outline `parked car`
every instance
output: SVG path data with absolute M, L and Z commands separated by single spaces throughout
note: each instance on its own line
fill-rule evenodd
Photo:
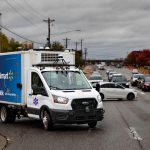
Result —
M 129 82 L 125 76 L 113 76 L 111 81 L 119 84 L 127 88 L 129 88 L 130 83 Z
M 128 88 L 126 88 L 116 83 L 110 82 L 101 82 L 100 85 L 100 93 L 102 100 L 107 99 L 122 99 L 133 100 L 137 97 L 137 93 L 134 89 Z
M 150 90 L 150 76 L 145 76 L 143 80 L 142 78 L 141 87 L 141 88 L 144 92 L 146 90 Z
M 144 75 L 139 73 L 137 74 L 132 74 L 132 76 L 130 80 L 131 85 L 133 86 L 137 86 L 138 82 L 138 80 L 144 76 Z
M 102 76 L 99 74 L 100 75 L 94 74 L 93 74 L 89 77 L 89 81 L 93 86 L 93 84 L 103 82 Z

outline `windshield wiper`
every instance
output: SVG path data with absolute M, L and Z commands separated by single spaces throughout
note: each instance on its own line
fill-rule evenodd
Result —
M 49 84 L 50 89 L 60 89 L 60 88 L 50 85 Z

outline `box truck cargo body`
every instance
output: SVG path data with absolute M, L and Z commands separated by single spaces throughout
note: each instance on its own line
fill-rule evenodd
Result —
M 28 50 L 30 51 L 25 51 L 0 54 L 0 115 L 2 123 L 10 122 L 14 122 L 16 117 L 20 118 L 20 116 L 35 118 L 41 119 L 43 123 L 45 129 L 49 129 L 56 123 L 88 123 L 90 127 L 94 127 L 98 121 L 102 120 L 104 111 L 102 102 L 99 93 L 93 89 L 91 85 L 86 78 L 82 72 L 82 71 L 77 68 L 71 66 L 75 64 L 75 53 L 68 51 L 59 52 L 51 51 L 38 51 Z

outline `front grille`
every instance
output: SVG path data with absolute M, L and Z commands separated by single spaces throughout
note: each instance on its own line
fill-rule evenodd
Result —
M 83 99 L 74 99 L 71 104 L 73 110 L 80 110 L 84 109 L 85 110 L 87 106 L 89 109 L 93 109 L 97 108 L 98 103 L 97 102 L 95 98 L 85 98 Z

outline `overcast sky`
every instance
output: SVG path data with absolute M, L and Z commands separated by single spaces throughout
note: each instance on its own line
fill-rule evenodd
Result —
M 1 19 L 2 25 L 8 28 L 18 34 L 34 41 L 45 43 L 47 35 L 47 24 L 42 20 L 48 18 L 55 19 L 55 21 L 51 27 L 51 36 L 51 41 L 59 41 L 64 45 L 64 40 L 67 36 L 67 38 L 72 39 L 68 43 L 68 48 L 72 48 L 75 49 L 75 42 L 79 42 L 83 38 L 83 49 L 87 47 L 88 53 L 88 58 L 102 59 L 119 58 L 126 57 L 129 52 L 133 50 L 137 50 L 146 48 L 150 48 L 150 0 L 0 0 L 0 11 L 2 15 Z M 13 37 L 19 41 L 23 41 L 23 40 L 3 30 L 9 37 Z M 65 34 L 55 34 L 58 33 L 66 32 L 68 31 L 72 31 Z M 78 44 L 78 49 L 80 49 L 80 44 Z M 73 30 L 75 30 L 82 30 L 79 32 Z

